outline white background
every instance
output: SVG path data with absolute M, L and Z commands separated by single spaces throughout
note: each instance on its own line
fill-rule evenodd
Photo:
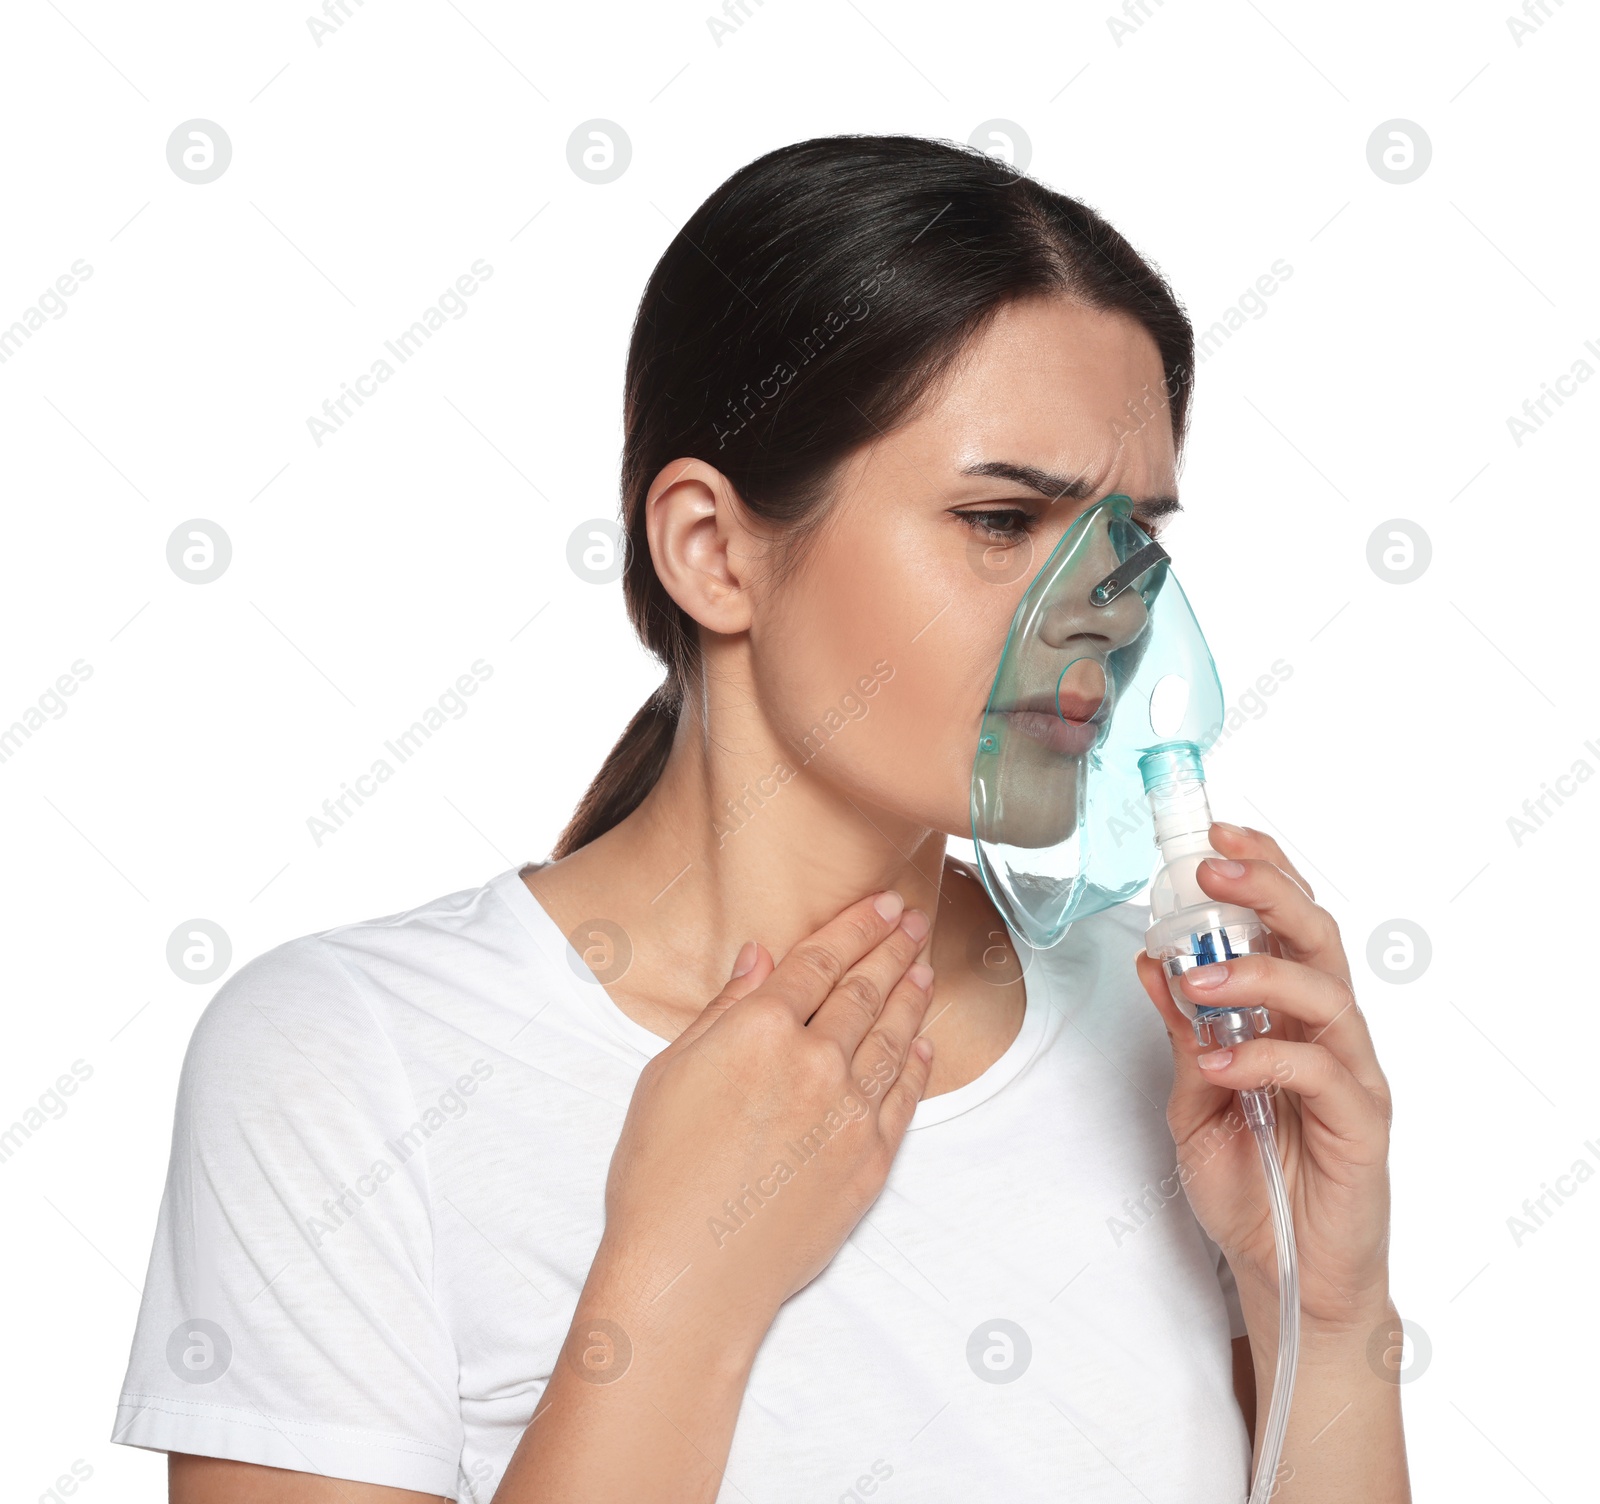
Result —
M 167 1159 L 176 1071 L 212 985 L 182 980 L 166 962 L 168 935 L 198 917 L 227 932 L 235 966 L 292 935 L 417 904 L 546 852 L 594 768 L 659 674 L 630 637 L 617 585 L 588 585 L 565 562 L 569 534 L 616 511 L 622 368 L 636 298 L 673 231 L 729 172 L 771 147 L 821 133 L 903 131 L 962 140 L 997 117 L 1023 128 L 1036 176 L 1100 209 L 1165 271 L 1203 329 L 1281 258 L 1293 273 L 1202 367 L 1173 549 L 1235 703 L 1280 658 L 1293 673 L 1211 758 L 1216 813 L 1277 833 L 1341 923 L 1395 1096 L 1393 1284 L 1412 1331 L 1403 1399 L 1417 1498 L 1566 1501 L 1592 1496 L 1595 1183 L 1588 1180 L 1519 1244 L 1507 1221 L 1580 1158 L 1600 1168 L 1588 948 L 1598 787 L 1587 781 L 1518 843 L 1507 820 L 1579 761 L 1600 769 L 1600 713 L 1591 666 L 1597 530 L 1590 458 L 1600 380 L 1583 385 L 1519 444 L 1506 421 L 1600 342 L 1594 275 L 1594 11 L 1569 3 L 1516 39 L 1504 4 L 1168 2 L 1117 39 L 1097 3 L 936 9 L 915 0 L 766 0 L 717 45 L 706 0 L 531 8 L 495 0 L 370 0 L 317 46 L 300 6 L 18 0 L 6 9 L 0 328 L 21 317 L 81 257 L 93 273 L 0 367 L 2 728 L 82 659 L 93 673 L 0 767 L 8 1029 L 0 1061 L 0 1130 L 81 1060 L 93 1073 L 0 1167 L 6 1499 L 35 1500 L 78 1460 L 94 1470 L 79 1496 L 133 1504 L 164 1498 L 164 1459 L 108 1443 Z M 494 670 L 469 707 L 320 847 L 306 822 L 478 658 Z M 439 335 L 320 448 L 305 422 L 480 257 L 494 272 Z M 167 537 L 190 518 L 218 524 L 233 544 L 228 571 L 198 586 L 168 567 Z M 195 117 L 220 124 L 234 148 L 228 171 L 198 186 L 168 167 L 169 136 Z M 633 145 L 629 170 L 598 186 L 567 165 L 573 130 L 595 117 L 620 124 Z M 1387 182 L 1367 161 L 1374 129 L 1398 117 L 1423 128 L 1433 160 L 1411 183 Z M 1430 567 L 1398 585 L 1368 564 L 1368 538 L 1394 518 L 1431 540 Z M 1400 919 L 1428 936 L 1432 964 L 1404 985 L 1375 974 L 1366 951 Z

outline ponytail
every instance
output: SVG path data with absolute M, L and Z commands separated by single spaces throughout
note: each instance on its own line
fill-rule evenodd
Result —
M 662 774 L 674 739 L 682 697 L 670 677 L 640 707 L 612 748 L 555 845 L 550 859 L 558 860 L 574 852 L 628 817 L 638 806 Z

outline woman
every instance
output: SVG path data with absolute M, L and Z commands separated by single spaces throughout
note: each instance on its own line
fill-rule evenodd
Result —
M 675 237 L 644 291 L 628 356 L 623 477 L 629 612 L 668 674 L 612 751 L 549 862 L 387 918 L 295 940 L 243 967 L 206 1010 L 184 1066 L 171 1168 L 117 1439 L 170 1451 L 175 1501 L 655 1500 L 1240 1499 L 1247 1486 L 1256 1398 L 1271 1386 L 1278 1326 L 1273 1241 L 1254 1144 L 1232 1116 L 1237 1089 L 1274 1079 L 1303 1270 L 1302 1345 L 1280 1499 L 1390 1501 L 1408 1498 L 1397 1386 L 1377 1358 L 1398 1327 L 1386 1270 L 1388 1097 L 1334 922 L 1268 836 L 1218 824 L 1206 891 L 1260 911 L 1280 952 L 1213 969 L 1205 1001 L 1271 1005 L 1274 1031 L 1233 1051 L 1203 1053 L 1140 945 L 1146 911 L 1126 905 L 1078 922 L 1059 947 L 1019 958 L 973 872 L 944 850 L 966 828 L 974 742 L 1008 624 L 1029 578 L 1076 515 L 1116 491 L 1149 533 L 1172 511 L 1194 363 L 1190 326 L 1163 280 L 1098 215 L 971 150 L 910 137 L 834 137 L 773 151 L 729 178 Z

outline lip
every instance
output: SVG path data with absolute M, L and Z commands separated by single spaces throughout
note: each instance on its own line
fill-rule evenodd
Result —
M 1078 723 L 1100 725 L 1108 718 L 1111 706 L 1109 694 L 1098 699 L 1064 692 L 1020 696 L 1004 709 L 1004 713 L 1029 712 Z
M 1082 756 L 1096 744 L 1113 708 L 1110 687 L 1107 683 L 1107 692 L 1097 700 L 1062 689 L 1053 692 L 1021 695 L 999 712 L 1016 731 L 1039 743 L 1057 756 Z
M 1050 751 L 1062 756 L 1079 756 L 1090 750 L 1098 740 L 1103 723 L 1099 714 L 1087 721 L 1068 719 L 1053 712 L 1019 707 L 1000 712 L 1017 731 L 1043 745 Z

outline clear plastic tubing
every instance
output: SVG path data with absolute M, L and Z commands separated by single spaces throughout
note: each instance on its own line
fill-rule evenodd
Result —
M 1146 952 L 1162 965 L 1173 1001 L 1190 1020 L 1200 1043 L 1228 1047 L 1270 1030 L 1267 1009 L 1196 1006 L 1182 991 L 1178 980 L 1190 968 L 1244 954 L 1269 952 L 1268 930 L 1253 910 L 1213 899 L 1200 890 L 1195 872 L 1201 860 L 1221 856 L 1209 846 L 1210 810 L 1198 747 L 1184 741 L 1159 748 L 1139 760 L 1163 862 L 1150 891 L 1151 922 L 1146 933 Z M 1278 1273 L 1280 1333 L 1273 1389 L 1248 1504 L 1266 1504 L 1275 1490 L 1292 1397 L 1299 1342 L 1299 1277 L 1293 1223 L 1275 1131 L 1276 1116 L 1267 1090 L 1242 1090 L 1239 1094 L 1244 1118 L 1256 1141 L 1270 1198 Z

